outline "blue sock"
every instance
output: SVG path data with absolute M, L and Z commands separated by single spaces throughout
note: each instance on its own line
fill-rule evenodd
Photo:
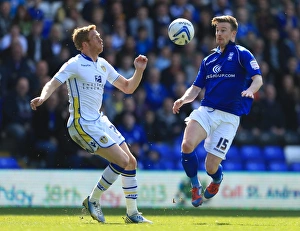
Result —
M 182 164 L 187 176 L 191 179 L 192 188 L 193 187 L 200 187 L 201 185 L 198 179 L 197 173 L 198 169 L 198 158 L 196 153 L 195 151 L 189 154 L 181 153 L 182 158 L 181 159 Z
M 210 174 L 207 172 L 208 175 L 212 177 L 214 183 L 220 183 L 222 181 L 223 177 L 223 168 L 221 164 L 220 163 L 218 170 L 217 169 L 216 173 L 212 174 Z

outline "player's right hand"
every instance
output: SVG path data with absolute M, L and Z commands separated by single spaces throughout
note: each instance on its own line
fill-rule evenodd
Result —
M 32 110 L 36 110 L 38 106 L 42 105 L 43 103 L 44 102 L 42 98 L 38 97 L 37 97 L 33 99 L 32 99 L 30 103 L 30 105 L 32 109 Z
M 174 114 L 178 114 L 180 110 L 180 108 L 183 104 L 183 100 L 181 99 L 179 99 L 175 101 L 173 105 L 173 108 L 172 109 Z

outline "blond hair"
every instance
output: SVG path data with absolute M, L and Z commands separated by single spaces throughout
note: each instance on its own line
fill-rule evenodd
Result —
M 72 36 L 72 39 L 76 48 L 76 49 L 81 51 L 83 47 L 82 48 L 82 43 L 85 42 L 89 41 L 88 36 L 89 32 L 92 30 L 96 30 L 96 26 L 94 25 L 89 25 L 87 26 L 86 26 L 74 29 Z
M 216 26 L 218 23 L 222 22 L 226 22 L 230 24 L 233 31 L 237 31 L 238 27 L 238 23 L 236 19 L 232 16 L 228 15 L 223 15 L 225 16 L 218 16 L 213 18 L 212 21 L 211 25 L 214 26 Z

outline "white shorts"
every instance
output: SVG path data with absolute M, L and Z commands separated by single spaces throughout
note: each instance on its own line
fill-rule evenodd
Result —
M 205 139 L 204 146 L 205 150 L 210 153 L 214 155 L 219 157 L 224 160 L 226 159 L 226 155 L 232 143 L 239 125 L 240 121 L 240 117 L 233 114 L 218 110 L 205 106 L 201 106 L 197 109 L 193 110 L 189 116 L 185 121 L 192 119 L 198 122 L 203 127 L 207 134 L 207 138 Z
M 105 115 L 101 114 L 98 120 L 92 121 L 87 121 L 81 118 L 74 120 L 68 128 L 69 133 L 72 139 L 79 145 L 88 152 L 93 153 L 97 151 L 99 147 L 103 148 L 107 148 L 117 143 L 119 145 L 123 143 L 125 139 L 121 134 Z

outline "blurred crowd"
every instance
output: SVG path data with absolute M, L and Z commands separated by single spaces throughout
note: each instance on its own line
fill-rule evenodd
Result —
M 182 95 L 192 83 L 198 71 L 202 59 L 215 47 L 214 30 L 211 26 L 211 20 L 214 16 L 226 14 L 237 18 L 239 26 L 236 42 L 248 48 L 255 56 L 261 68 L 264 85 L 256 95 L 251 114 L 243 117 L 235 141 L 235 145 L 252 144 L 275 144 L 279 145 L 300 144 L 300 1 L 296 0 L 128 0 L 66 0 L 62 1 L 20 0 L 0 0 L 0 125 L 1 129 L 0 148 L 6 149 L 23 163 L 24 168 L 100 168 L 107 165 L 105 160 L 84 151 L 71 140 L 67 132 L 66 123 L 68 116 L 68 97 L 65 83 L 36 111 L 31 110 L 29 102 L 40 93 L 42 87 L 59 69 L 64 62 L 78 53 L 70 37 L 74 28 L 90 24 L 95 24 L 104 41 L 104 52 L 100 55 L 111 63 L 119 73 L 128 78 L 134 73 L 133 60 L 139 54 L 145 54 L 149 60 L 145 74 L 140 86 L 133 95 L 127 95 L 107 84 L 102 109 L 125 137 L 139 163 L 139 169 L 158 168 L 161 153 L 151 148 L 153 144 L 162 143 L 177 147 L 185 126 L 184 119 L 194 108 L 198 107 L 203 94 L 196 101 L 183 107 L 179 115 L 173 115 L 172 110 L 173 102 Z M 169 40 L 167 31 L 169 23 L 179 17 L 183 17 L 193 22 L 195 29 L 195 37 L 187 46 L 176 46 Z

